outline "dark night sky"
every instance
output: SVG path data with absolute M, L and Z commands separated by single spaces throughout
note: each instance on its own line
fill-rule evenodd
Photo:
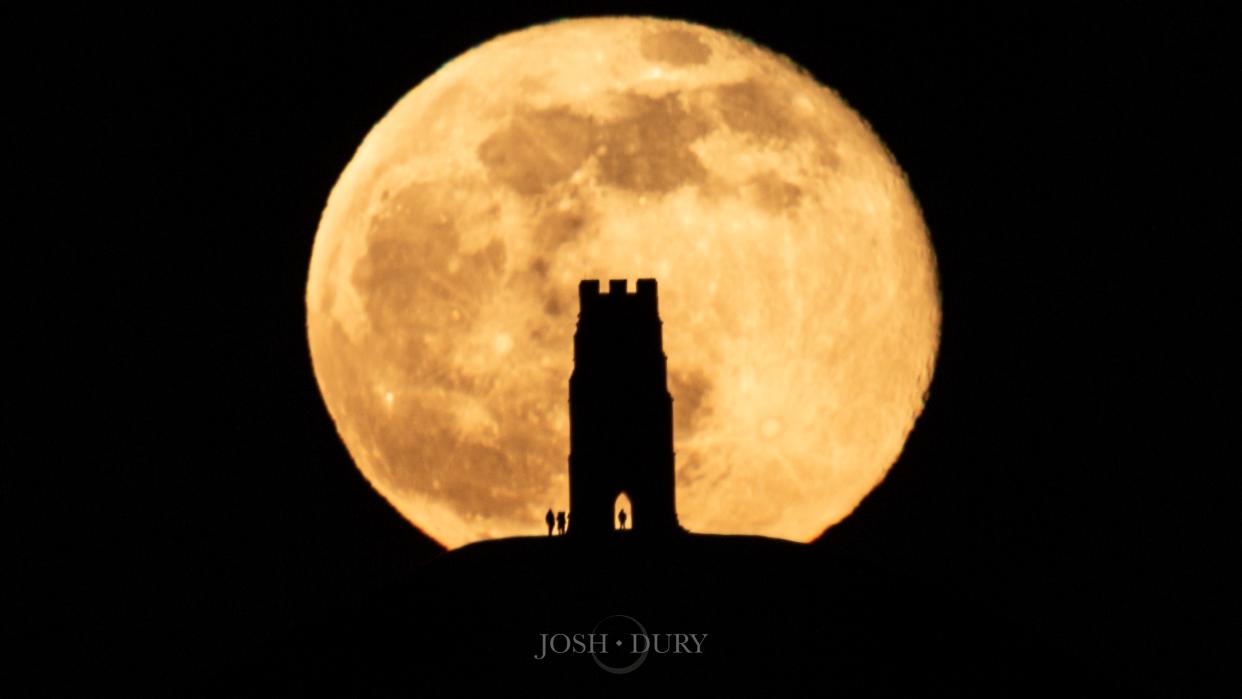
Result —
M 440 550 L 391 510 L 353 467 L 318 395 L 304 333 L 303 291 L 314 232 L 329 190 L 363 136 L 402 94 L 449 59 L 496 34 L 578 11 L 555 7 L 488 12 L 334 10 L 233 16 L 81 17 L 70 34 L 33 23 L 48 38 L 6 56 L 37 107 L 22 116 L 53 130 L 53 154 L 16 193 L 57 193 L 55 205 L 38 215 L 39 251 L 18 263 L 19 316 L 38 331 L 17 342 L 29 363 L 12 378 L 25 410 L 4 476 L 10 482 L 20 460 L 33 464 L 31 490 L 4 486 L 4 509 L 13 518 L 15 605 L 23 647 L 58 674 L 177 682 L 263 652 L 328 611 L 352 604 Z M 1224 443 L 1234 444 L 1224 378 L 1237 376 L 1224 348 L 1226 259 L 1221 247 L 1238 232 L 1234 194 L 1236 143 L 1225 136 L 1226 108 L 1236 108 L 1238 71 L 1221 18 L 1192 12 L 1065 14 L 824 9 L 655 11 L 733 30 L 788 55 L 838 92 L 871 123 L 909 175 L 938 250 L 944 308 L 943 343 L 927 409 L 888 479 L 837 532 L 842 545 L 910 579 L 965 595 L 1138 690 L 1236 683 L 1237 642 L 1217 640 L 1238 628 L 1236 508 Z M 617 5 L 609 13 L 653 13 Z

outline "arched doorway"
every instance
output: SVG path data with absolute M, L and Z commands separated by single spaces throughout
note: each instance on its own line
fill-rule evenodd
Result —
M 617 497 L 614 503 L 614 510 L 613 523 L 614 529 L 631 529 L 633 526 L 633 510 L 632 505 L 626 493 L 623 490 Z

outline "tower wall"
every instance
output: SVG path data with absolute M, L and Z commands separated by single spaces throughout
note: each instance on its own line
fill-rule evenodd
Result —
M 571 451 L 569 459 L 570 477 L 570 534 L 589 535 L 613 531 L 614 500 L 624 491 L 631 502 L 631 528 L 637 531 L 679 530 L 675 506 L 672 398 L 667 389 L 667 374 L 655 279 L 639 279 L 634 293 L 628 293 L 625 280 L 610 280 L 607 294 L 601 293 L 599 281 L 581 281 L 579 288 L 580 313 L 574 340 L 575 367 L 570 382 Z

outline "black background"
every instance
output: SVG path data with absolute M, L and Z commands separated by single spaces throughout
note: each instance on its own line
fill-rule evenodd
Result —
M 1222 332 L 1236 322 L 1236 306 L 1224 304 L 1232 276 L 1225 246 L 1237 234 L 1235 142 L 1226 129 L 1237 100 L 1237 66 L 1220 13 L 1114 7 L 1094 13 L 766 6 L 734 10 L 613 6 L 601 11 L 521 3 L 523 9 L 289 10 L 231 15 L 126 11 L 11 21 L 5 56 L 12 83 L 29 97 L 11 112 L 10 147 L 35 156 L 11 192 L 35 246 L 10 248 L 10 298 L 23 332 L 13 336 L 10 432 L 3 498 L 11 538 L 7 633 L 17 637 L 14 680 L 120 682 L 172 692 L 277 648 L 323 614 L 351 605 L 442 550 L 397 515 L 354 469 L 318 394 L 305 337 L 304 288 L 313 237 L 329 190 L 367 131 L 399 97 L 449 59 L 499 33 L 564 16 L 605 13 L 659 14 L 733 30 L 793 58 L 866 117 L 909 175 L 938 251 L 944 310 L 942 347 L 927 408 L 889 477 L 837 531 L 840 544 L 899 574 L 958 593 L 1091 665 L 1112 683 L 1141 692 L 1236 686 L 1238 549 L 1229 447 L 1237 443 L 1227 382 L 1237 374 Z

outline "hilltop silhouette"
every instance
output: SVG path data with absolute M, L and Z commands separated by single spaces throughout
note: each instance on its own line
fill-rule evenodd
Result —
M 1089 669 L 978 608 L 965 591 L 951 592 L 896 576 L 857 557 L 825 547 L 757 537 L 684 534 L 668 537 L 621 532 L 595 539 L 537 536 L 480 542 L 444 554 L 347 612 L 320 619 L 296 640 L 258 661 L 225 675 L 216 690 L 371 696 L 475 695 L 516 689 L 620 694 L 675 684 L 697 694 L 779 693 L 801 695 L 1010 695 L 1016 693 L 1079 693 L 1098 690 Z M 630 621 L 611 619 L 619 614 L 639 621 L 648 634 L 702 634 L 701 653 L 651 653 L 628 674 L 607 673 L 586 653 L 541 654 L 543 634 L 589 634 L 603 623 L 629 645 Z M 636 655 L 617 651 L 603 659 L 613 666 L 631 665 Z

